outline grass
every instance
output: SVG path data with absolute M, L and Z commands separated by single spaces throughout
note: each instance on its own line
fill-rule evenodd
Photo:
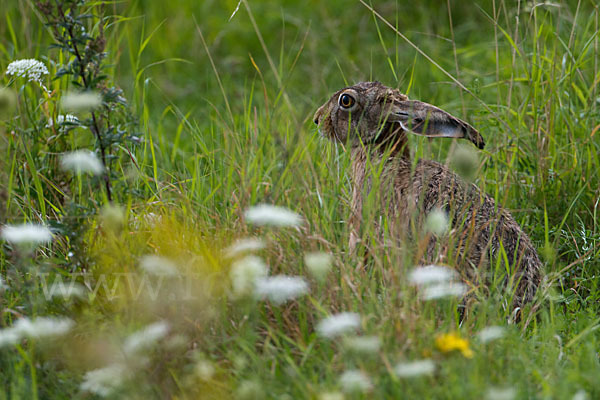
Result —
M 434 1 L 373 3 L 382 20 L 359 2 L 244 2 L 224 2 L 173 1 L 168 15 L 152 0 L 104 4 L 109 74 L 122 89 L 138 119 L 131 132 L 140 138 L 140 145 L 122 145 L 112 166 L 116 213 L 108 211 L 100 177 L 73 178 L 59 168 L 58 153 L 94 146 L 94 138 L 81 127 L 57 137 L 44 128 L 48 116 L 61 111 L 34 85 L 15 82 L 9 87 L 18 93 L 18 106 L 0 126 L 0 199 L 0 224 L 30 221 L 49 224 L 57 232 L 53 243 L 27 255 L 3 241 L 0 253 L 0 276 L 11 285 L 1 293 L 2 327 L 6 329 L 21 317 L 66 316 L 77 322 L 67 340 L 27 340 L 0 348 L 0 398 L 93 398 L 79 387 L 86 373 L 121 361 L 127 336 L 156 321 L 169 321 L 170 333 L 129 361 L 125 382 L 112 393 L 113 397 L 174 398 L 313 398 L 343 391 L 338 379 L 345 370 L 358 369 L 369 375 L 374 387 L 365 393 L 345 393 L 346 398 L 498 398 L 498 391 L 514 388 L 513 398 L 599 398 L 599 232 L 598 49 L 598 9 L 585 1 L 537 4 L 494 1 L 482 4 L 444 3 Z M 477 299 L 461 323 L 455 301 L 423 302 L 408 281 L 415 254 L 380 244 L 371 227 L 364 231 L 371 257 L 363 269 L 364 258 L 348 254 L 350 181 L 348 153 L 319 137 L 312 122 L 313 112 L 338 88 L 363 80 L 379 80 L 417 99 L 432 103 L 475 125 L 487 141 L 474 182 L 513 214 L 544 257 L 546 279 L 536 312 L 526 311 L 520 324 L 506 324 L 511 314 L 501 282 L 503 263 L 498 260 L 495 277 L 487 287 L 471 287 Z M 269 265 L 269 273 L 306 276 L 311 292 L 281 306 L 270 302 L 232 298 L 228 275 L 233 263 L 222 251 L 238 238 L 261 237 L 267 246 L 256 253 Z M 53 41 L 29 2 L 0 1 L 0 72 L 16 59 L 35 58 L 44 61 L 53 75 L 64 54 L 47 48 Z M 315 333 L 315 325 L 328 315 L 345 310 L 361 314 L 361 336 L 378 336 L 382 348 L 368 354 L 352 352 L 339 340 L 326 340 Z M 244 210 L 261 202 L 291 208 L 305 219 L 300 228 L 257 228 L 244 222 Z M 164 279 L 141 275 L 139 264 L 144 254 L 157 254 L 171 259 L 187 278 Z M 44 286 L 34 278 L 39 272 L 83 285 L 85 297 L 44 298 Z M 456 143 L 410 137 L 413 157 L 451 161 Z M 323 283 L 311 276 L 303 260 L 306 252 L 322 251 L 333 255 L 333 268 Z M 426 358 L 435 361 L 435 374 L 411 379 L 397 377 L 393 370 L 399 362 Z M 468 340 L 474 356 L 443 352 L 435 346 L 436 336 L 454 332 Z M 488 326 L 504 326 L 505 336 L 483 344 L 476 334 Z M 66 78 L 46 82 L 58 95 L 72 86 Z M 374 218 L 380 215 L 376 199 L 367 199 L 365 214 Z

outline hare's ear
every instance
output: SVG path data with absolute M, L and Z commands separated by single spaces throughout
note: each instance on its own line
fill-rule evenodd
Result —
M 402 128 L 413 133 L 429 137 L 440 137 L 463 138 L 467 139 L 481 149 L 485 146 L 484 140 L 477 130 L 467 123 L 432 105 L 418 101 L 393 101 L 388 117 L 388 121 L 397 122 L 401 124 Z

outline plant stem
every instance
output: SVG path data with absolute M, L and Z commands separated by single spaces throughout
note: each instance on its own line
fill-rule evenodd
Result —
M 92 129 L 97 140 L 101 154 L 101 158 L 105 171 L 104 178 L 108 202 L 112 201 L 110 178 L 110 172 L 106 160 L 106 150 L 102 140 L 98 123 L 95 112 L 91 110 L 92 120 L 93 122 Z M 85 74 L 85 67 L 83 63 L 83 60 L 78 49 L 73 31 L 73 27 L 67 20 L 59 1 L 56 1 L 58 11 L 59 11 L 65 25 L 70 38 L 72 48 L 78 61 L 80 70 L 79 75 L 80 75 L 85 87 L 89 89 L 87 80 Z

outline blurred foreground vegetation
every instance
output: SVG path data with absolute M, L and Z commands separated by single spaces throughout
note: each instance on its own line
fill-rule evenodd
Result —
M 123 2 L 71 1 L 44 2 L 0 0 L 0 86 L 0 205 L 1 226 L 32 223 L 50 227 L 53 240 L 33 249 L 3 240 L 0 245 L 0 398 L 306 398 L 323 399 L 358 398 L 592 399 L 600 397 L 600 317 L 598 202 L 600 189 L 598 5 L 591 1 L 540 2 L 376 1 L 371 6 L 404 37 L 393 31 L 362 2 L 172 1 L 167 5 L 149 0 Z M 337 89 L 364 80 L 377 80 L 465 119 L 483 134 L 487 146 L 480 153 L 473 182 L 511 211 L 543 255 L 547 277 L 537 299 L 516 325 L 503 287 L 501 259 L 488 287 L 468 287 L 476 299 L 461 321 L 458 300 L 423 301 L 407 277 L 415 265 L 414 255 L 378 242 L 367 228 L 363 237 L 370 259 L 348 254 L 349 157 L 342 148 L 320 138 L 312 121 L 313 112 Z M 270 275 L 304 276 L 309 286 L 302 296 L 286 302 L 256 299 L 239 288 L 234 271 L 237 267 L 259 272 L 264 265 Z M 302 217 L 302 223 L 280 228 L 248 223 L 246 209 L 262 203 L 286 207 Z M 65 337 L 48 339 L 30 326 L 18 342 L 8 336 L 18 320 L 65 317 L 73 323 Z M 412 155 L 452 164 L 459 143 L 411 137 Z M 63 154 L 83 149 L 105 154 L 103 174 L 77 174 L 64 168 Z M 343 312 L 358 313 L 361 322 L 344 337 L 332 340 L 315 329 L 326 316 Z M 57 121 L 66 112 L 65 96 L 85 89 L 103 94 L 101 107 L 74 111 L 79 123 Z M 50 71 L 37 82 L 5 73 L 11 61 L 37 58 Z M 65 20 L 53 31 L 43 10 L 58 4 L 81 19 Z M 77 64 L 72 42 L 57 42 L 57 32 L 73 23 L 83 62 Z M 410 378 L 400 366 L 423 359 L 435 366 Z M 379 219 L 376 202 L 367 200 L 365 215 Z M 325 272 L 315 274 L 313 255 Z M 244 249 L 229 247 L 248 237 Z

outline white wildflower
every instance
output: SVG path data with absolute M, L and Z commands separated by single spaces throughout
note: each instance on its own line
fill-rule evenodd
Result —
M 215 369 L 213 365 L 209 361 L 205 360 L 201 360 L 196 363 L 194 370 L 196 375 L 203 381 L 207 381 L 211 380 L 215 373 Z
M 73 320 L 66 318 L 40 317 L 33 320 L 25 317 L 18 320 L 10 327 L 0 330 L 0 347 L 14 344 L 25 338 L 40 339 L 54 337 L 63 335 L 70 331 L 74 324 Z
M 145 327 L 145 328 L 135 332 L 127 337 L 124 343 L 123 348 L 126 354 L 130 355 L 134 355 L 139 352 L 150 348 L 167 335 L 169 331 L 169 324 L 164 321 L 159 321 Z
M 175 276 L 178 272 L 176 265 L 170 260 L 166 258 L 160 256 L 152 255 L 144 255 L 140 261 L 140 267 L 146 272 L 153 275 Z
M 339 379 L 340 385 L 345 392 L 365 392 L 371 389 L 373 385 L 372 384 L 370 378 L 363 372 L 359 370 L 347 370 L 341 375 Z
M 71 114 L 64 114 L 66 115 L 61 114 L 56 117 L 56 124 L 60 126 L 65 123 L 79 125 L 80 123 L 79 119 L 75 116 Z M 49 119 L 48 122 L 45 127 L 50 128 L 54 126 L 54 122 L 53 119 Z
M 8 289 L 8 286 L 6 285 L 4 280 L 2 276 L 0 274 L 0 294 L 7 289 Z
M 324 392 L 319 395 L 318 400 L 344 400 L 344 397 L 343 393 L 339 392 Z
M 513 400 L 516 396 L 516 390 L 513 388 L 490 388 L 486 394 L 486 400 Z
M 485 343 L 501 338 L 505 335 L 505 328 L 500 326 L 490 326 L 483 329 L 477 334 L 481 343 Z
M 6 74 L 24 78 L 31 82 L 36 82 L 43 86 L 41 80 L 42 75 L 48 75 L 49 73 L 47 68 L 42 62 L 35 59 L 22 59 L 11 62 L 7 67 Z
M 333 257 L 332 255 L 327 253 L 321 252 L 312 252 L 304 255 L 304 261 L 310 273 L 319 281 L 324 281 L 331 268 Z
M 361 323 L 359 314 L 350 312 L 343 312 L 341 313 L 332 315 L 319 322 L 316 328 L 318 334 L 327 338 L 332 338 L 358 329 Z
M 247 222 L 259 226 L 267 225 L 279 227 L 293 226 L 297 226 L 302 223 L 302 219 L 300 215 L 286 208 L 265 204 L 260 204 L 246 210 L 244 214 Z
M 102 102 L 102 98 L 100 94 L 95 92 L 70 92 L 62 96 L 61 103 L 62 107 L 66 110 L 74 112 L 80 112 L 91 111 L 101 106 Z
M 224 252 L 226 257 L 233 258 L 239 255 L 244 253 L 262 250 L 265 246 L 265 242 L 261 239 L 257 238 L 245 238 L 237 241 L 225 249 Z
M 64 335 L 71 330 L 75 323 L 71 319 L 65 318 L 43 317 L 39 317 L 32 320 L 25 318 L 20 319 L 11 327 L 23 337 L 27 337 L 37 339 L 48 337 Z
M 89 173 L 96 175 L 100 175 L 104 170 L 103 164 L 96 155 L 95 153 L 87 150 L 79 150 L 72 152 L 63 154 L 61 160 L 62 169 L 74 171 L 78 174 Z
M 243 296 L 253 293 L 255 289 L 257 279 L 267 276 L 267 267 L 261 258 L 254 256 L 248 256 L 233 263 L 231 268 L 230 275 L 233 292 L 236 296 Z
M 239 400 L 249 400 L 264 399 L 266 396 L 263 387 L 260 383 L 253 380 L 246 380 L 241 382 L 241 383 L 235 392 L 235 398 Z
M 451 160 L 452 167 L 463 177 L 469 180 L 473 179 L 476 173 L 479 166 L 479 157 L 473 146 L 469 146 L 459 145 L 453 153 Z
M 14 244 L 41 244 L 51 242 L 53 235 L 49 228 L 45 226 L 31 223 L 25 223 L 27 224 L 15 225 L 6 225 L 2 228 L 1 235 L 2 238 L 7 241 Z
M 266 298 L 276 304 L 282 304 L 289 300 L 294 299 L 307 293 L 308 291 L 308 285 L 305 279 L 301 277 L 293 276 L 277 275 L 279 276 L 266 277 L 258 278 L 256 281 L 256 287 L 255 291 L 256 295 L 262 298 Z
M 345 337 L 343 342 L 345 348 L 349 351 L 356 353 L 361 353 L 367 355 L 372 355 L 378 352 L 381 346 L 381 340 L 376 336 L 353 336 L 351 337 Z
M 427 216 L 425 223 L 426 230 L 436 235 L 442 235 L 447 231 L 448 227 L 448 219 L 447 215 L 442 209 L 436 208 L 430 212 Z
M 423 298 L 426 300 L 434 300 L 449 297 L 462 297 L 466 293 L 467 289 L 465 285 L 461 283 L 455 282 L 451 282 L 449 283 L 441 283 L 430 286 L 425 287 L 423 293 Z
M 432 360 L 428 359 L 421 360 L 417 360 L 409 362 L 405 362 L 397 364 L 395 368 L 395 372 L 398 377 L 409 378 L 416 377 L 424 375 L 432 375 L 435 370 L 435 364 Z
M 434 265 L 428 265 L 426 266 L 421 266 L 414 269 L 410 274 L 409 278 L 412 284 L 422 286 L 431 284 L 438 283 L 448 282 L 456 277 L 456 272 L 452 269 L 447 267 Z
M 577 391 L 572 398 L 572 400 L 587 400 L 590 398 L 585 390 L 581 389 Z
M 96 394 L 102 397 L 107 397 L 111 395 L 113 391 L 123 384 L 124 380 L 130 375 L 130 370 L 121 364 L 111 364 L 109 366 L 87 372 L 84 376 L 84 380 L 80 385 L 80 390 Z
M 21 337 L 17 331 L 11 327 L 8 328 L 0 330 L 0 348 L 7 346 L 13 345 L 21 340 Z

